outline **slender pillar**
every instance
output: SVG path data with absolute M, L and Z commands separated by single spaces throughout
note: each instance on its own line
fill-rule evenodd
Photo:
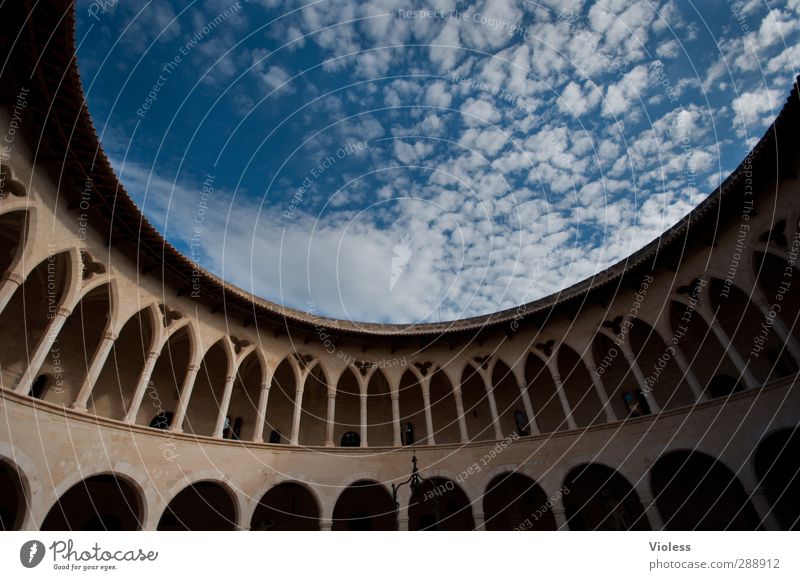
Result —
M 321 531 L 331 531 L 333 523 L 332 520 L 328 519 L 322 519 L 320 523 L 320 527 Z
M 550 496 L 548 500 L 551 504 L 551 510 L 553 514 L 557 531 L 568 531 L 569 528 L 563 504 L 563 493 L 557 493 Z
M 673 346 L 673 357 L 681 370 L 682 374 L 685 378 L 695 398 L 695 402 L 703 402 L 709 399 L 702 386 L 697 379 L 694 373 L 691 369 L 678 343 Z
M 647 402 L 652 414 L 656 414 L 660 412 L 661 408 L 652 392 L 651 388 L 646 385 L 646 380 L 628 343 L 625 341 L 620 344 L 621 351 L 636 379 L 637 383 Z
M 170 430 L 174 432 L 183 432 L 183 423 L 194 386 L 196 377 L 199 370 L 199 365 L 190 364 L 187 368 L 187 373 L 180 391 L 179 399 L 173 422 Z
M 766 497 L 762 486 L 757 486 L 753 492 L 746 491 L 759 518 L 763 529 L 773 531 L 778 531 L 782 529 L 773 509 Z
M 360 397 L 360 434 L 361 438 L 360 447 L 368 447 L 367 418 L 367 395 L 361 392 Z
M 727 334 L 718 322 L 716 316 L 711 316 L 707 322 L 730 359 L 736 367 L 745 384 L 747 389 L 756 389 L 760 386 L 742 357 L 736 349 Z
M 70 309 L 64 307 L 60 307 L 55 315 L 51 320 L 46 331 L 37 345 L 26 369 L 23 373 L 15 389 L 17 393 L 24 394 L 28 393 L 33 382 L 33 379 L 40 370 L 48 353 L 50 352 L 57 339 L 60 332 L 71 313 Z
M 24 283 L 24 278 L 16 272 L 10 272 L 5 274 L 0 282 L 0 314 L 4 311 L 17 289 Z
M 462 392 L 460 387 L 453 389 L 458 419 L 461 443 L 468 443 L 469 438 L 464 410 Z
M 124 419 L 126 423 L 135 424 L 137 415 L 146 390 L 150 382 L 152 374 L 161 351 L 153 350 L 149 352 L 143 368 L 141 372 L 127 413 Z
M 476 512 L 473 514 L 474 524 L 474 531 L 485 531 L 485 518 L 484 513 L 480 512 Z
M 547 364 L 548 368 L 550 371 L 563 412 L 566 418 L 569 429 L 577 429 L 577 424 L 573 416 L 559 373 L 554 369 L 552 364 Z
M 222 399 L 220 405 L 213 434 L 214 437 L 222 437 L 224 428 L 225 418 L 227 416 L 233 389 L 233 387 L 236 376 L 235 374 L 226 376 Z
M 536 419 L 534 415 L 532 406 L 528 392 L 526 383 L 519 383 L 518 386 L 525 411 L 528 421 L 528 426 L 531 435 L 537 435 L 540 433 Z
M 301 416 L 303 396 L 305 381 L 306 376 L 297 386 L 295 396 L 295 402 L 290 443 L 292 445 L 298 445 L 299 439 L 299 432 Z
M 428 445 L 435 445 L 435 439 L 433 427 L 432 413 L 430 399 L 430 377 L 423 377 L 421 384 L 422 393 L 423 397 L 424 411 L 426 423 L 427 441 Z
M 651 528 L 656 531 L 664 529 L 664 522 L 656 503 L 649 489 L 642 488 L 637 490 L 640 502 L 644 509 L 646 516 Z
M 327 421 L 326 426 L 326 438 L 325 447 L 334 447 L 335 445 L 334 439 L 335 415 L 336 391 L 332 389 L 328 389 Z
M 489 403 L 492 419 L 495 439 L 499 440 L 503 438 L 502 430 L 500 424 L 496 402 L 493 393 L 493 388 L 491 378 L 488 373 L 482 373 L 479 374 L 483 379 L 488 401 Z
M 603 383 L 599 373 L 597 371 L 596 367 L 592 366 L 593 367 L 588 367 L 588 371 L 591 377 L 594 387 L 596 393 L 606 416 L 606 422 L 615 422 L 617 419 L 612 406 L 609 400 Z
M 390 395 L 391 397 L 393 421 L 394 433 L 394 446 L 398 447 L 402 446 L 400 421 L 399 402 L 399 393 L 396 391 L 392 391 Z
M 760 289 L 759 295 L 756 299 L 756 303 L 763 316 L 767 319 L 771 319 L 773 328 L 787 350 L 794 359 L 796 364 L 800 365 L 800 344 L 788 328 L 782 319 L 780 312 L 772 312 L 773 308 L 761 295 Z
M 254 433 L 252 441 L 258 443 L 263 442 L 263 434 L 266 417 L 266 411 L 268 402 L 271 383 L 271 380 L 265 380 L 261 385 L 257 415 L 256 419 L 257 423 L 254 429 Z
M 75 410 L 86 411 L 88 400 L 103 368 L 114 344 L 118 337 L 114 332 L 107 331 L 97 348 L 84 381 L 77 397 L 72 406 Z

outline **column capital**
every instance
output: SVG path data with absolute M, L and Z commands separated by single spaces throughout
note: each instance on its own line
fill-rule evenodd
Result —
M 64 318 L 68 318 L 72 313 L 72 309 L 64 306 L 60 306 L 62 307 L 59 307 L 56 315 Z
M 116 341 L 119 337 L 118 333 L 117 333 L 109 331 L 105 333 L 104 332 L 103 339 L 105 340 L 112 341 Z
M 226 382 L 231 382 L 235 380 L 236 376 L 236 374 L 228 374 L 230 375 L 226 375 Z
M 0 279 L 0 283 L 10 282 L 20 286 L 24 283 L 25 279 L 23 276 L 16 272 L 5 272 Z
M 261 385 L 261 390 L 263 391 L 267 390 L 266 391 L 270 390 L 271 386 L 271 382 L 263 382 Z
M 399 400 L 399 392 L 394 391 L 390 393 L 390 398 L 393 400 Z
M 160 351 L 154 350 L 149 350 L 147 358 L 150 359 L 156 359 L 160 356 Z
M 187 371 L 190 372 L 198 372 L 201 365 L 191 364 L 187 366 Z

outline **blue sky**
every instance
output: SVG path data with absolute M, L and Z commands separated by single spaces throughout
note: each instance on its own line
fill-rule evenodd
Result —
M 651 241 L 694 207 L 737 165 L 781 108 L 800 64 L 800 1 L 522 1 L 438 3 L 324 1 L 298 2 L 213 0 L 187 3 L 123 0 L 113 3 L 78 2 L 78 60 L 89 106 L 105 149 L 127 189 L 151 222 L 179 249 L 207 269 L 246 290 L 287 306 L 354 321 L 415 322 L 455 319 L 497 311 L 556 292 L 603 269 Z

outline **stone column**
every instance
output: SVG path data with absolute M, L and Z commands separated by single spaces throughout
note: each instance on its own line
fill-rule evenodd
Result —
M 644 509 L 646 516 L 651 528 L 656 531 L 664 529 L 664 522 L 656 503 L 648 488 L 638 488 L 637 491 L 640 502 Z
M 605 413 L 607 422 L 615 422 L 617 419 L 612 406 L 609 400 L 601 377 L 594 365 L 586 368 L 587 369 L 591 377 L 593 385 L 602 407 Z
M 224 428 L 225 418 L 227 415 L 230 403 L 234 383 L 236 376 L 235 374 L 226 376 L 222 399 L 219 409 L 213 434 L 214 437 L 222 437 Z
M 320 522 L 320 530 L 323 531 L 331 531 L 332 529 L 333 522 L 329 519 L 322 519 Z
M 500 424 L 499 416 L 495 399 L 493 395 L 493 388 L 491 378 L 488 373 L 479 373 L 483 380 L 491 413 L 494 432 L 496 440 L 501 440 L 503 437 L 502 430 Z
M 429 445 L 435 445 L 434 427 L 433 424 L 430 397 L 430 377 L 424 377 L 420 383 L 423 397 L 424 411 L 426 423 L 427 443 Z
M 361 392 L 360 397 L 360 420 L 361 442 L 361 447 L 368 447 L 367 416 L 367 395 Z
M 48 353 L 49 353 L 56 341 L 61 330 L 72 311 L 64 307 L 60 307 L 55 315 L 51 320 L 44 334 L 37 345 L 26 369 L 23 373 L 14 391 L 21 394 L 27 394 L 30 390 L 34 378 L 40 370 Z
M 453 391 L 457 412 L 461 443 L 468 443 L 469 438 L 464 410 L 462 392 L 460 387 L 458 387 L 453 389 Z
M 477 512 L 473 514 L 474 524 L 474 531 L 485 531 L 485 518 L 484 513 Z
M 335 390 L 329 388 L 328 391 L 327 419 L 326 428 L 326 438 L 325 447 L 334 447 L 335 445 L 334 439 L 335 419 L 335 414 L 336 392 Z
M 682 350 L 678 344 L 674 344 L 673 347 L 673 356 L 688 384 L 695 398 L 695 402 L 703 402 L 708 400 L 708 397 L 689 365 Z
M 756 389 L 760 387 L 758 382 L 753 375 L 743 358 L 736 349 L 727 334 L 718 322 L 715 316 L 711 316 L 709 320 L 705 320 L 708 324 L 739 373 L 743 380 L 747 389 Z
M 782 319 L 780 312 L 776 312 L 774 317 L 771 317 L 773 327 L 786 349 L 794 359 L 796 364 L 800 365 L 800 345 Z M 758 295 L 754 296 L 754 300 L 762 314 L 766 319 L 770 319 L 770 315 L 773 309 L 772 305 L 768 304 L 760 290 L 758 290 Z
M 16 272 L 10 272 L 3 275 L 2 279 L 0 279 L 0 314 L 4 311 L 17 289 L 24 283 L 24 278 Z
M 263 435 L 266 417 L 266 411 L 270 392 L 271 380 L 262 382 L 259 399 L 257 417 L 257 424 L 255 427 L 252 441 L 257 443 L 264 442 Z
M 174 432 L 183 432 L 182 424 L 184 420 L 195 382 L 199 369 L 199 365 L 191 364 L 187 367 L 187 373 L 182 387 L 180 391 L 178 404 L 172 425 L 170 430 Z
M 292 425 L 292 429 L 290 443 L 292 445 L 298 445 L 299 441 L 299 432 L 301 417 L 302 406 L 304 387 L 306 377 L 304 377 L 302 381 L 298 383 L 295 395 L 295 403 Z
M 153 350 L 149 352 L 143 368 L 140 374 L 134 393 L 124 420 L 129 424 L 135 424 L 137 415 L 146 390 L 150 382 L 152 374 L 161 351 Z
M 780 531 L 782 528 L 766 496 L 762 486 L 757 486 L 751 491 L 745 487 L 745 492 L 749 497 L 756 512 L 760 520 L 763 529 L 771 531 Z
M 88 400 L 103 368 L 114 344 L 118 337 L 118 335 L 108 330 L 104 335 L 94 354 L 90 367 L 84 380 L 78 395 L 72 406 L 75 410 L 86 411 Z
M 660 412 L 661 408 L 651 390 L 646 384 L 646 380 L 628 343 L 625 341 L 620 344 L 621 351 L 636 379 L 637 383 L 647 402 L 652 414 L 656 414 Z
M 518 386 L 525 411 L 528 421 L 528 426 L 531 435 L 537 435 L 540 433 L 536 419 L 534 415 L 532 406 L 527 389 L 527 385 L 524 383 L 519 383 Z
M 402 447 L 401 430 L 400 422 L 399 401 L 399 393 L 396 391 L 392 391 L 390 395 L 391 396 L 394 432 L 394 447 Z
M 572 414 L 569 402 L 563 387 L 559 373 L 554 367 L 553 364 L 548 363 L 547 366 L 550 371 L 562 409 L 568 424 L 569 429 L 577 429 L 577 424 Z
M 569 527 L 566 516 L 565 509 L 563 505 L 563 496 L 561 493 L 557 493 L 547 498 L 551 505 L 550 509 L 553 514 L 557 531 L 568 531 Z

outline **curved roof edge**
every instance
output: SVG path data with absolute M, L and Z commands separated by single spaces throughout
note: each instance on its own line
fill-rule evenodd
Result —
M 322 328 L 336 335 L 366 338 L 373 336 L 404 338 L 437 335 L 459 335 L 528 320 L 538 326 L 555 310 L 587 299 L 591 292 L 607 292 L 619 287 L 625 278 L 658 268 L 677 250 L 683 253 L 689 244 L 708 242 L 708 225 L 723 220 L 732 212 L 721 202 L 742 194 L 746 170 L 763 184 L 778 175 L 784 148 L 797 148 L 790 135 L 799 128 L 798 76 L 783 108 L 765 134 L 729 177 L 689 214 L 644 247 L 606 269 L 563 290 L 531 302 L 486 315 L 438 323 L 402 324 L 363 323 L 322 317 L 267 301 L 202 270 L 172 246 L 146 219 L 120 183 L 100 143 L 87 106 L 77 65 L 74 5 L 68 0 L 46 3 L 27 1 L 2 3 L 0 14 L 7 30 L 21 30 L 15 39 L 11 34 L 0 40 L 0 45 L 7 56 L 0 72 L 0 98 L 3 104 L 13 103 L 20 86 L 35 82 L 37 90 L 30 90 L 24 132 L 36 152 L 35 164 L 45 166 L 70 200 L 79 200 L 89 178 L 92 184 L 92 223 L 108 240 L 135 260 L 143 274 L 160 274 L 165 284 L 172 286 L 178 295 L 185 294 L 199 274 L 202 299 L 213 308 L 249 324 L 312 332 Z M 98 221 L 107 231 L 98 228 Z

